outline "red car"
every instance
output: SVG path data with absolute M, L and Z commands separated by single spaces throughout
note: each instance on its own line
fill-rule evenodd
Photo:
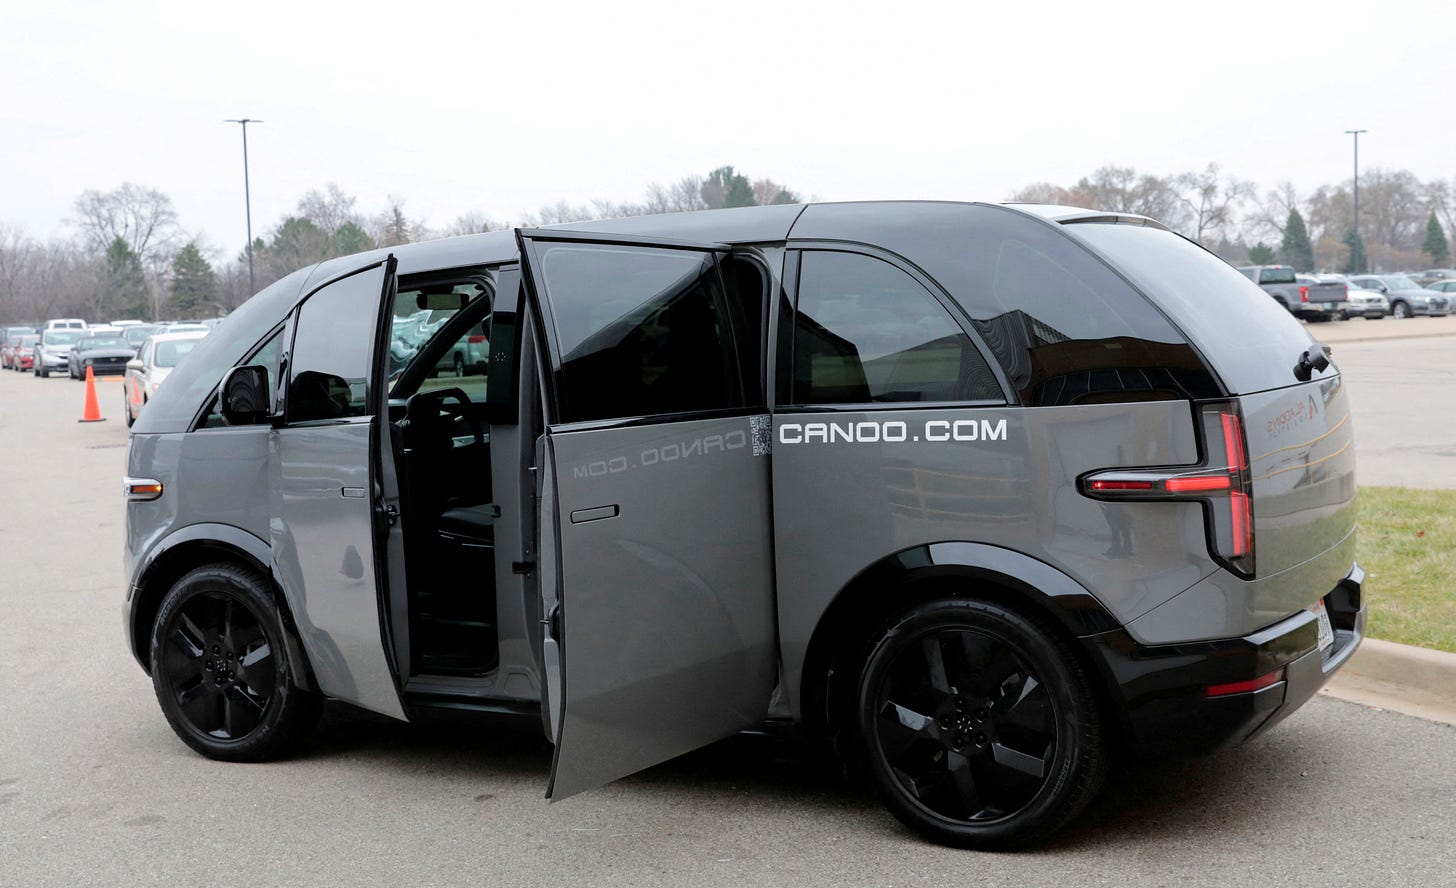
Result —
M 8 341 L 0 350 L 0 365 L 7 369 L 24 371 L 33 369 L 33 349 L 38 339 L 37 335 L 20 335 Z

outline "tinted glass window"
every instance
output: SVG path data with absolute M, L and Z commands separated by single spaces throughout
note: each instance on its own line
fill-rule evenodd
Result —
M 368 385 L 373 353 L 375 319 L 378 313 L 383 281 L 382 269 L 375 267 L 335 282 L 314 293 L 303 304 L 299 312 L 290 360 L 290 377 L 286 402 L 287 421 L 293 423 L 367 415 L 370 411 L 368 403 Z
M 133 434 L 184 431 L 197 413 L 214 394 L 225 372 L 251 351 L 268 332 L 286 317 L 311 269 L 298 270 L 261 291 L 232 312 L 205 339 L 201 340 L 139 416 Z
M 280 330 L 267 340 L 250 356 L 239 365 L 263 366 L 267 370 L 269 398 L 276 405 L 281 367 L 282 347 L 284 330 Z M 208 413 L 200 427 L 207 428 L 223 427 L 228 425 L 223 419 L 220 411 L 218 398 L 215 396 L 209 406 Z M 162 348 L 166 345 L 174 345 L 183 351 L 179 359 L 191 353 L 202 340 L 198 339 L 168 343 L 152 341 L 147 347 L 155 346 L 158 354 L 158 367 L 160 362 Z
M 878 258 L 846 252 L 807 251 L 801 254 L 797 313 L 794 334 L 792 403 L 804 404 L 988 400 L 1005 401 L 1001 389 L 971 340 L 930 292 L 906 272 Z
M 1172 232 L 1138 225 L 1074 224 L 1066 229 L 1104 253 L 1185 329 L 1193 333 L 1208 358 L 1232 393 L 1248 393 L 1296 383 L 1291 370 L 1300 354 L 1310 346 L 1311 337 L 1297 320 L 1261 289 L 1211 253 Z
M 1284 284 L 1296 282 L 1296 274 L 1292 268 L 1265 268 L 1259 270 L 1259 282 L 1266 284 Z
M 1024 405 L 1047 405 L 1212 397 L 1220 393 L 1206 366 L 1176 328 L 1134 288 L 1055 225 L 1011 209 L 986 205 L 910 203 L 809 205 L 793 230 L 793 237 L 846 240 L 877 244 L 908 259 L 942 286 L 968 314 Z
M 712 253 L 648 247 L 537 242 L 537 249 L 563 365 L 557 387 L 563 422 L 694 412 L 745 406 L 744 376 L 735 344 L 747 331 L 733 329 L 736 312 L 730 310 Z

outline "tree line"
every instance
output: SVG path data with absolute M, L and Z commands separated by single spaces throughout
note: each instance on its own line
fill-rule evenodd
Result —
M 1397 270 L 1447 265 L 1452 257 L 1447 233 L 1456 231 L 1456 179 L 1422 181 L 1408 171 L 1368 170 L 1360 175 L 1360 231 L 1355 230 L 1353 181 L 1325 185 L 1303 194 L 1286 182 L 1267 192 L 1210 164 L 1201 171 L 1158 175 L 1118 166 L 1104 166 L 1068 185 L 1036 182 L 1013 193 L 1010 200 L 1061 204 L 1147 215 L 1198 242 L 1234 264 L 1289 264 L 1303 271 Z M 127 182 L 110 192 L 86 191 L 75 200 L 69 235 L 43 243 L 0 221 L 0 323 L 35 322 L 49 317 L 79 316 L 94 320 L 203 318 L 225 314 L 249 297 L 247 249 L 224 252 L 185 232 L 170 198 L 158 190 Z M 304 193 L 291 213 L 253 241 L 256 286 L 260 289 L 298 268 L 334 257 L 431 238 L 613 217 L 800 202 L 804 196 L 769 178 L 753 179 L 728 165 L 666 184 L 649 183 L 640 202 L 553 203 L 506 221 L 472 211 L 437 229 L 408 214 L 404 198 L 389 195 L 384 211 L 369 216 L 357 210 L 357 199 L 333 183 Z
M 75 201 L 69 235 L 44 243 L 0 221 L 0 323 L 33 323 L 50 317 L 77 316 L 93 320 L 136 319 L 192 319 L 224 315 L 250 296 L 247 247 L 226 258 L 200 238 L 187 235 L 169 198 L 158 190 L 127 182 L 110 192 L 86 191 Z M 383 212 L 368 216 L 357 210 L 357 199 L 333 183 L 305 193 L 291 213 L 253 242 L 254 276 L 258 290 L 300 267 L 338 256 L 432 238 L 622 216 L 800 202 L 799 194 L 769 178 L 751 179 L 727 165 L 700 176 L 686 176 L 669 184 L 650 183 L 641 202 L 572 204 L 563 200 L 520 215 L 517 219 L 500 221 L 481 213 L 466 213 L 439 230 L 407 214 L 405 199 L 391 195 Z
M 1359 182 L 1359 229 L 1355 227 L 1354 180 L 1323 185 L 1303 195 L 1288 181 L 1260 194 L 1254 183 L 1227 174 L 1211 162 L 1203 171 L 1163 175 L 1141 173 L 1130 167 L 1105 166 L 1069 185 L 1035 183 L 1014 193 L 1012 200 L 1061 204 L 1140 214 L 1155 218 L 1235 264 L 1289 264 L 1301 271 L 1351 272 L 1409 270 L 1446 265 L 1452 257 L 1447 233 L 1456 231 L 1456 179 L 1422 181 L 1409 171 L 1363 170 Z

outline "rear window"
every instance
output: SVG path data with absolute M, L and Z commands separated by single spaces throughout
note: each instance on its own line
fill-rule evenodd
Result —
M 1260 283 L 1271 284 L 1286 284 L 1296 282 L 1296 274 L 1292 268 L 1283 269 L 1277 268 L 1265 268 L 1258 271 L 1258 279 Z
M 1104 254 L 1185 331 L 1190 333 L 1232 394 L 1240 394 L 1297 384 L 1292 369 L 1300 355 L 1313 340 L 1303 326 L 1286 310 L 1234 268 L 1183 237 L 1158 228 L 1128 224 L 1086 223 L 1067 225 L 1065 229 Z

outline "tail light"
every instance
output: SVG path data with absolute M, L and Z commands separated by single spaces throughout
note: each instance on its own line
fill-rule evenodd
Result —
M 1300 298 L 1301 302 L 1308 302 L 1309 287 L 1306 285 L 1301 285 L 1299 288 Z
M 1237 407 L 1230 403 L 1201 406 L 1198 413 L 1203 458 L 1198 465 L 1100 470 L 1081 477 L 1082 492 L 1091 498 L 1108 501 L 1192 501 L 1204 504 L 1210 554 L 1221 564 L 1242 577 L 1254 576 L 1254 534 L 1250 470 L 1244 433 Z

